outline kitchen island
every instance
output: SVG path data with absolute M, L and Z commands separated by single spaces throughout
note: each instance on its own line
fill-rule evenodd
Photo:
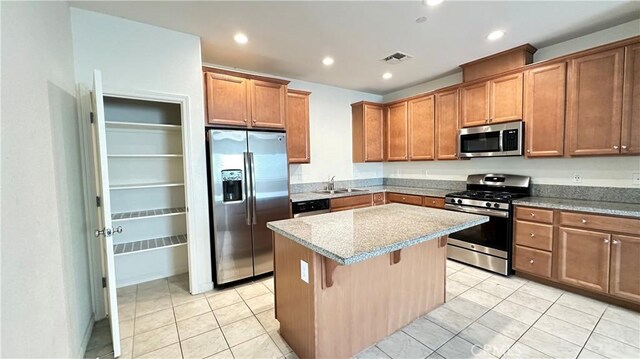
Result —
M 266 225 L 273 231 L 276 318 L 280 323 L 280 333 L 300 358 L 348 358 L 444 303 L 446 270 L 446 241 L 448 234 L 487 222 L 489 217 L 401 204 L 389 204 L 379 206 L 271 222 Z

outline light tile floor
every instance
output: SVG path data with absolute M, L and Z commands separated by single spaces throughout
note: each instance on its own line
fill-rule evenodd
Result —
M 360 353 L 357 358 L 444 358 L 448 359 L 471 358 L 640 358 L 640 313 L 631 311 L 514 276 L 506 278 L 448 260 L 447 267 L 447 303 Z M 279 334 L 273 307 L 273 278 L 268 278 L 226 289 L 193 296 L 188 293 L 186 275 L 118 289 L 122 354 L 121 358 L 297 358 Z M 85 358 L 112 358 L 108 322 L 97 322 Z

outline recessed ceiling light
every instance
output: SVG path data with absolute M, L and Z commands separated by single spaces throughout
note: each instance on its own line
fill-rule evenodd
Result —
M 500 30 L 497 30 L 492 32 L 487 36 L 488 41 L 489 40 L 495 40 L 499 39 L 504 36 L 504 32 Z
M 330 57 L 325 57 L 322 61 L 324 65 L 329 66 L 333 64 L 334 63 L 334 59 Z
M 435 6 L 440 4 L 445 0 L 424 0 L 424 3 L 429 6 Z
M 388 79 L 392 78 L 393 75 L 389 72 L 387 72 L 383 74 L 382 77 L 384 79 Z
M 420 16 L 422 17 L 418 17 L 415 21 L 417 23 L 422 23 L 426 21 L 428 19 L 424 16 Z
M 234 37 L 234 39 L 237 43 L 241 44 L 245 44 L 248 42 L 248 38 L 245 34 L 241 33 L 237 33 Z

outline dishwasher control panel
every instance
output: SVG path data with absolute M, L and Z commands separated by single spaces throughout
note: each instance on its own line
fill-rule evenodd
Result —
M 318 212 L 325 213 L 330 210 L 330 199 L 320 199 L 318 200 L 312 200 L 296 202 L 292 202 L 292 214 L 296 217 L 302 214 L 315 214 L 309 212 Z

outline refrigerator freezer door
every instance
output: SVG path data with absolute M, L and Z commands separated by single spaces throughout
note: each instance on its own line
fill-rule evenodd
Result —
M 252 153 L 253 187 L 255 202 L 255 210 L 253 218 L 253 243 L 255 274 L 257 275 L 273 271 L 272 232 L 266 226 L 266 222 L 289 218 L 289 211 L 288 166 L 286 150 L 286 139 L 284 133 L 264 132 L 248 132 L 248 150 Z
M 251 197 L 249 191 L 250 180 L 248 176 L 249 169 L 247 161 L 249 157 L 247 153 L 247 132 L 234 130 L 208 130 L 210 158 L 210 182 L 212 195 L 214 239 L 215 266 L 216 284 L 222 284 L 253 276 L 252 235 L 251 216 Z

